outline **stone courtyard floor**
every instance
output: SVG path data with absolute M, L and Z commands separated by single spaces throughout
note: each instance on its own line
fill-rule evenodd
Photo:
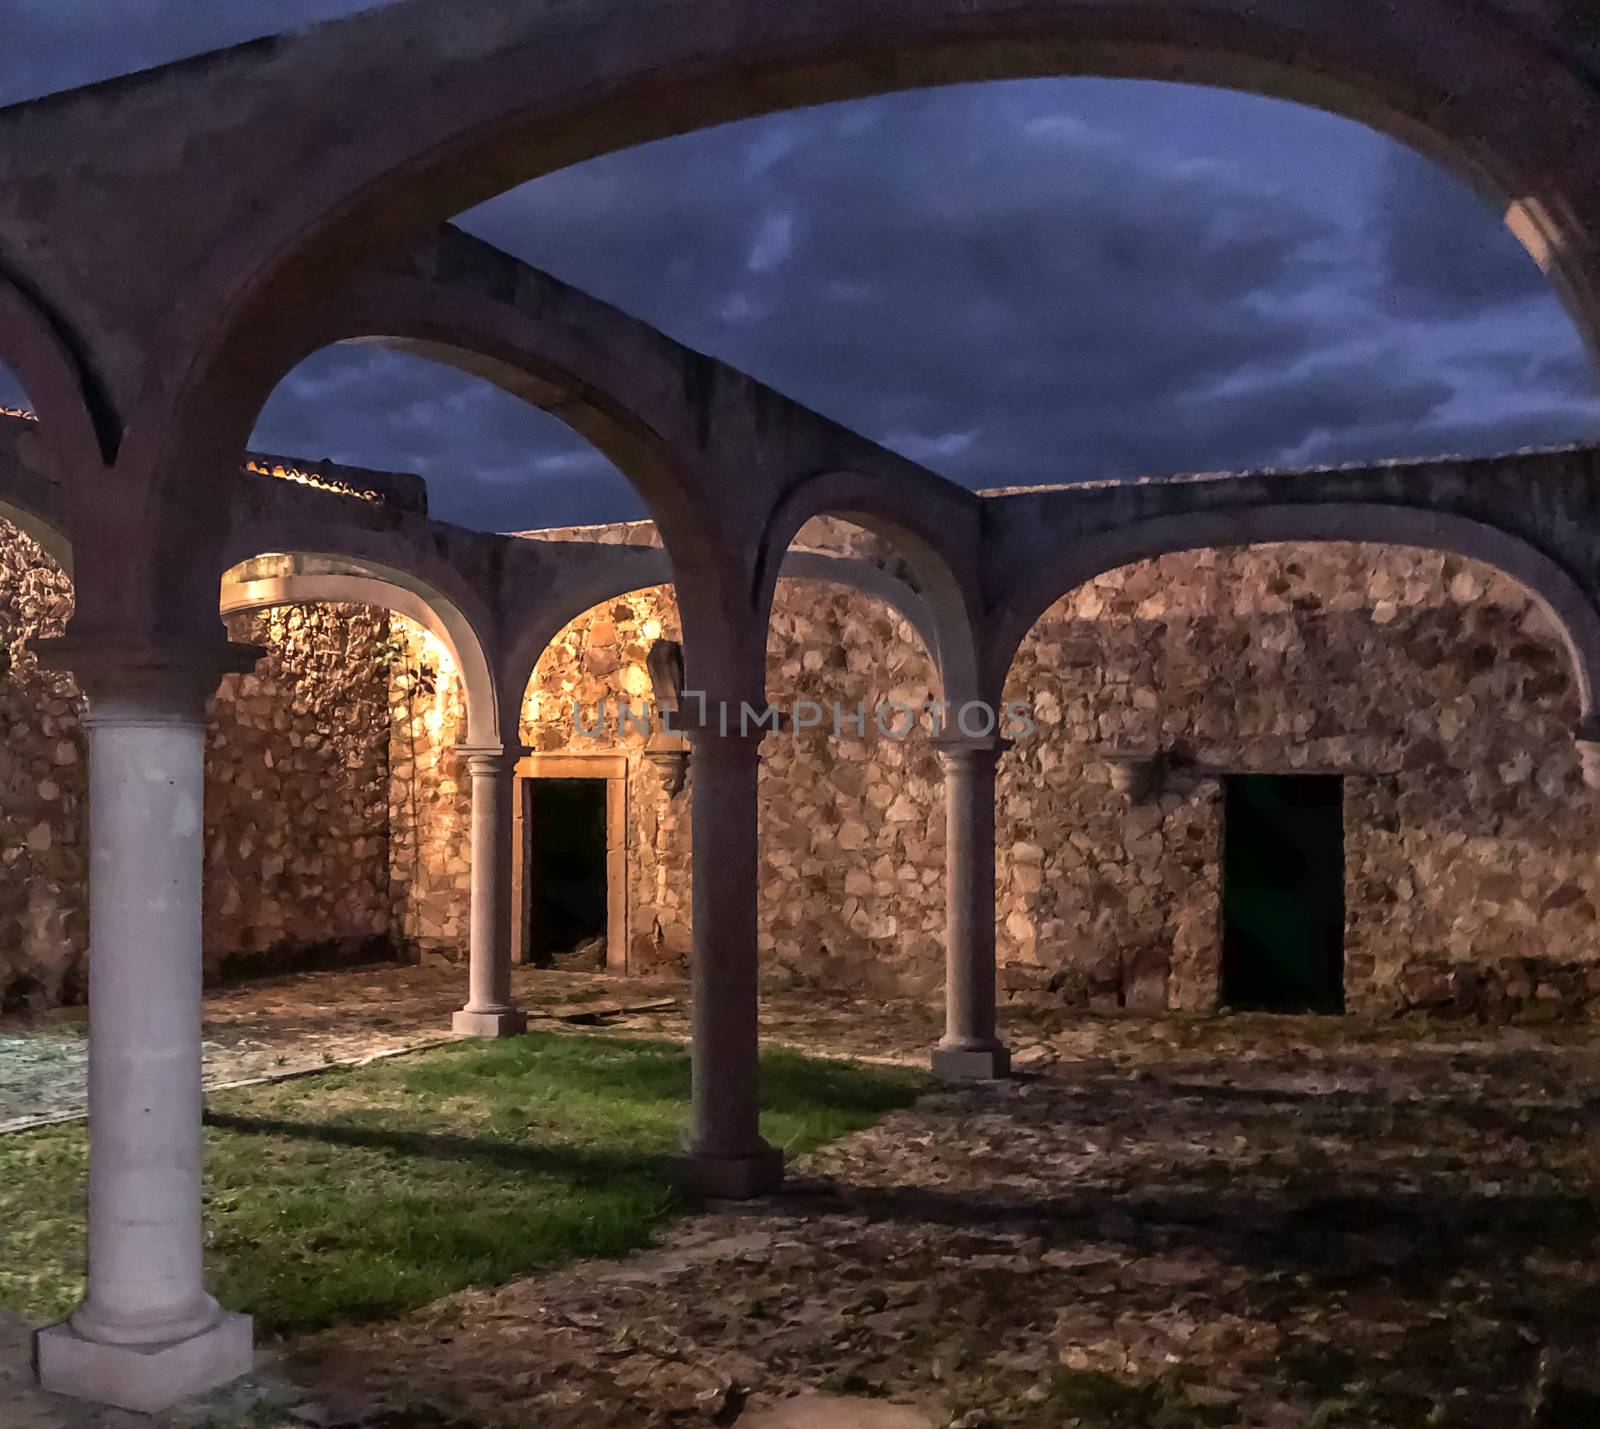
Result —
M 450 1039 L 450 1013 L 464 1001 L 467 971 L 460 965 L 405 966 L 380 964 L 348 970 L 302 974 L 206 992 L 203 1021 L 205 1084 L 212 1088 L 361 1061 Z M 81 1006 L 30 1018 L 0 1017 L 0 1134 L 85 1112 L 88 1016 Z M 604 1028 L 686 1038 L 689 1024 L 682 982 L 665 979 L 621 979 L 603 974 L 518 968 L 513 977 L 515 997 L 537 1025 Z M 867 1023 L 853 1024 L 809 997 L 777 996 L 768 1010 L 767 1031 L 772 1037 L 816 1052 L 856 1055 L 868 1047 Z M 870 1054 L 876 1060 L 919 1060 L 938 1031 L 938 1020 L 928 1008 L 887 1011 L 874 1021 Z
M 744 1206 L 714 1205 L 674 1224 L 654 1250 L 450 1297 L 402 1319 L 263 1346 L 260 1381 L 164 1423 L 458 1429 L 735 1425 L 745 1429 L 1002 1429 L 1179 1429 L 1224 1423 L 1263 1429 L 1454 1425 L 1499 1429 L 1600 1425 L 1600 1039 L 1591 1028 L 1483 1029 L 1473 1025 L 1252 1017 L 1155 1020 L 1107 1017 L 1030 1021 L 1013 1014 L 1006 1029 L 1025 1069 L 1014 1083 L 940 1092 L 797 1165 L 782 1193 Z M 458 970 L 366 969 L 226 993 L 207 1004 L 214 1077 L 271 1064 L 300 1036 L 329 1054 L 360 1056 L 435 1034 L 460 991 Z M 768 996 L 768 1036 L 820 1051 L 920 1060 L 936 1025 L 926 1006 L 792 992 Z M 151 1423 L 27 1392 L 23 1329 L 0 1317 L 0 1423 L 33 1429 L 118 1429 Z M 522 973 L 526 996 L 551 1015 L 672 997 L 674 987 Z M 682 1036 L 682 1002 L 595 1019 L 609 1028 Z M 362 1007 L 391 1024 L 361 1041 Z

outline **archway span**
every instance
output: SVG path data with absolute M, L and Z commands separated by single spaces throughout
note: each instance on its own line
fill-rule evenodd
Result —
M 901 0 L 863 15 L 815 0 L 764 17 L 760 27 L 665 0 L 628 19 L 629 46 L 597 44 L 610 10 L 573 17 L 492 4 L 463 26 L 412 0 L 375 17 L 359 16 L 295 38 L 274 53 L 272 80 L 294 73 L 296 103 L 268 156 L 247 155 L 250 126 L 220 136 L 215 154 L 256 174 L 264 188 L 294 196 L 264 224 L 199 250 L 209 290 L 232 294 L 225 314 L 208 313 L 198 358 L 162 429 L 201 428 L 214 377 L 236 385 L 254 368 L 253 349 L 338 298 L 378 247 L 387 255 L 421 239 L 439 221 L 534 177 L 616 148 L 753 115 L 937 83 L 1073 74 L 1166 79 L 1236 88 L 1323 107 L 1392 134 L 1499 196 L 1513 225 L 1562 293 L 1591 342 L 1600 328 L 1600 161 L 1600 102 L 1577 62 L 1538 20 L 1483 3 L 1464 15 L 1446 0 L 1396 7 L 1369 0 L 1338 7 L 1262 7 L 1245 0 L 1202 0 L 1178 13 L 1145 0 Z M 367 69 L 357 90 L 336 82 L 357 53 L 395 51 L 428 55 L 432 101 L 424 110 L 406 103 L 408 65 Z M 326 154 L 322 101 L 306 102 L 306 72 L 321 74 L 369 141 L 358 156 Z M 218 449 L 201 440 L 195 453 L 152 450 L 140 462 L 182 480 L 240 443 L 237 430 Z M 176 77 L 203 101 L 212 76 L 195 70 Z
M 894 581 L 919 599 L 917 615 L 929 622 L 925 637 L 946 698 L 961 702 L 978 697 L 978 664 L 974 629 L 981 592 L 981 499 L 964 489 L 912 466 L 889 461 L 885 472 L 868 474 L 846 471 L 817 473 L 797 486 L 777 505 L 764 536 L 756 599 L 764 618 L 769 618 L 777 577 L 788 573 L 798 554 L 790 549 L 807 522 L 827 515 L 847 520 L 882 538 L 902 559 L 911 579 Z
M 688 354 L 665 341 L 657 347 L 639 339 L 646 330 L 599 302 L 571 292 L 571 311 L 555 306 L 547 292 L 542 303 L 519 301 L 516 261 L 451 229 L 437 236 L 434 243 L 459 258 L 445 279 L 418 272 L 375 274 L 349 287 L 340 303 L 317 314 L 316 327 L 283 361 L 283 371 L 319 348 L 338 342 L 363 342 L 417 355 L 479 378 L 553 416 L 607 457 L 637 490 L 658 520 L 670 524 L 689 502 L 691 435 L 683 429 L 682 388 L 694 378 L 682 368 Z M 424 266 L 443 266 L 446 260 L 430 249 Z M 511 269 L 512 283 L 499 282 L 502 266 Z
M 263 556 L 236 565 L 224 576 L 219 604 L 221 615 L 252 612 L 282 605 L 323 602 L 374 606 L 392 611 L 416 623 L 440 641 L 449 654 L 462 681 L 468 744 L 477 747 L 497 747 L 502 743 L 497 688 L 489 657 L 473 624 L 454 603 L 436 589 L 408 573 L 381 565 L 307 554 Z
M 337 343 L 372 344 L 415 356 L 478 378 L 557 419 L 612 463 L 642 499 L 680 565 L 712 572 L 738 565 L 746 531 L 766 515 L 768 495 L 760 482 L 722 481 L 733 463 L 718 455 L 732 433 L 743 433 L 770 416 L 763 408 L 784 403 L 752 379 L 667 338 L 648 326 L 448 226 L 397 267 L 355 279 L 329 300 L 255 335 L 222 380 L 191 389 L 192 415 L 151 438 L 158 444 L 178 440 L 213 462 L 240 447 L 275 386 L 302 360 Z
M 1083 542 L 1065 544 L 1053 558 L 1039 563 L 1016 588 L 992 627 L 985 675 L 990 688 L 999 689 L 1027 632 L 1060 596 L 1108 571 L 1170 553 L 1216 547 L 1248 546 L 1298 541 L 1315 542 L 1353 541 L 1436 550 L 1481 561 L 1515 580 L 1537 599 L 1560 631 L 1570 659 L 1585 726 L 1594 722 L 1596 689 L 1600 679 L 1600 611 L 1570 572 L 1525 540 L 1488 524 L 1441 512 L 1371 503 L 1269 505 L 1235 510 L 1198 511 L 1128 523 Z
M 611 6 L 574 16 L 490 5 L 469 23 L 414 1 L 298 36 L 273 57 L 280 73 L 305 82 L 304 69 L 333 81 L 358 53 L 383 49 L 428 56 L 434 80 L 428 107 L 407 104 L 410 68 L 367 69 L 360 88 L 324 83 L 325 99 L 284 118 L 284 137 L 263 168 L 302 169 L 306 179 L 273 224 L 280 237 L 261 271 L 285 282 L 321 278 L 331 288 L 366 234 L 419 236 L 419 226 L 462 210 L 522 181 L 609 150 L 757 114 L 932 84 L 1056 75 L 1161 78 L 1258 92 L 1330 109 L 1397 136 L 1515 203 L 1531 246 L 1556 275 L 1595 331 L 1593 172 L 1574 156 L 1594 152 L 1596 103 L 1589 80 L 1548 27 L 1526 11 L 1425 0 L 1400 8 L 1370 0 L 1339 6 L 1262 7 L 1247 0 L 1202 0 L 1178 10 L 1146 0 L 899 0 L 866 12 L 810 0 L 765 14 L 757 27 L 742 12 L 667 2 L 628 12 L 628 45 L 596 43 L 620 22 Z M 375 136 L 358 163 L 314 145 L 334 96 L 359 131 Z M 238 144 L 220 144 L 221 158 L 236 158 Z M 448 23 L 452 43 L 435 43 Z M 259 256 L 265 233 L 248 245 Z
M 550 644 L 567 625 L 600 604 L 655 586 L 674 587 L 673 564 L 664 547 L 593 544 L 575 541 L 548 541 L 528 539 L 524 552 L 552 560 L 543 585 L 511 619 L 500 686 L 509 703 L 502 708 L 502 727 L 512 729 L 522 695 Z M 936 650 L 936 623 L 932 610 L 918 590 L 868 561 L 818 552 L 796 551 L 785 554 L 779 576 L 830 582 L 847 586 L 890 605 L 913 627 L 932 656 Z

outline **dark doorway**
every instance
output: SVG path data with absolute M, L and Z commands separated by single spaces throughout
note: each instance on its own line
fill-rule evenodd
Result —
M 1344 1010 L 1343 971 L 1344 881 L 1342 779 L 1337 776 L 1238 775 L 1226 780 L 1224 817 L 1222 998 L 1233 1008 L 1288 1013 L 1338 1013 Z
M 529 938 L 528 961 L 549 967 L 555 959 L 603 937 L 607 930 L 606 780 L 600 779 L 535 779 L 530 781 L 527 896 Z M 604 961 L 603 947 L 597 949 L 599 963 Z

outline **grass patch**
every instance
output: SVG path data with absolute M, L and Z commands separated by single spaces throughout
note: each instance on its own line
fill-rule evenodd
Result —
M 688 1053 L 674 1043 L 544 1033 L 494 1043 L 465 1043 L 346 1072 L 211 1095 L 206 1130 L 206 1220 L 211 1287 L 228 1306 L 254 1314 L 263 1329 L 285 1332 L 395 1316 L 467 1285 L 490 1285 L 576 1257 L 619 1255 L 648 1243 L 657 1227 L 683 1205 L 668 1165 L 683 1132 L 689 1088 Z M 81 1295 L 86 1131 L 78 1123 L 0 1137 L 0 1303 L 40 1324 L 62 1317 Z M 926 1079 L 913 1071 L 820 1060 L 777 1049 L 763 1055 L 763 1132 L 792 1156 L 870 1124 L 921 1094 Z

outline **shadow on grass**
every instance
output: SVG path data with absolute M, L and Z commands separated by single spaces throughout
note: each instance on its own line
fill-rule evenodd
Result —
M 506 1142 L 453 1134 L 405 1131 L 326 1122 L 308 1122 L 222 1112 L 206 1112 L 204 1120 L 208 1127 L 245 1135 L 289 1138 L 319 1142 L 331 1146 L 398 1153 L 411 1157 L 430 1158 L 454 1164 L 473 1161 L 506 1171 L 553 1175 L 587 1184 L 604 1183 L 619 1175 L 650 1174 L 665 1178 L 670 1174 L 671 1158 L 667 1153 L 636 1153 L 591 1149 L 565 1144 L 546 1145 Z

